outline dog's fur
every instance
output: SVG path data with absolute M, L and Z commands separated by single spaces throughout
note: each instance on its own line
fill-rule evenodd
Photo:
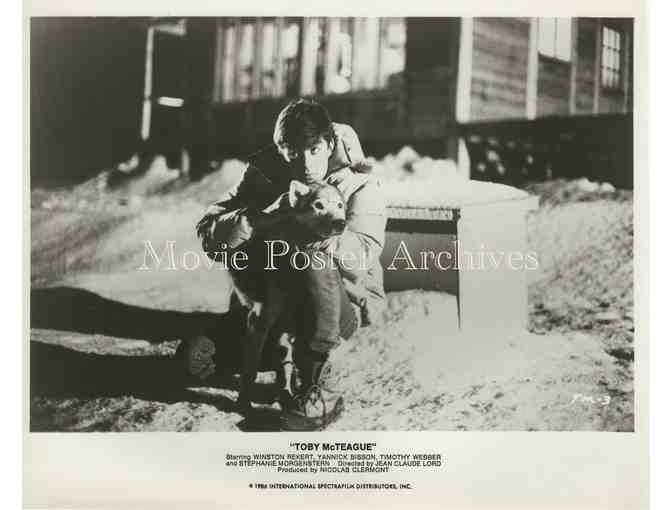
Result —
M 248 309 L 243 364 L 241 375 L 238 405 L 243 411 L 250 408 L 250 390 L 255 380 L 260 357 L 269 336 L 273 332 L 278 339 L 278 351 L 281 355 L 276 372 L 281 391 L 287 396 L 293 395 L 293 346 L 295 334 L 295 314 L 291 306 L 290 292 L 291 278 L 287 278 L 289 272 L 281 267 L 278 271 L 264 271 L 258 267 L 250 267 L 243 271 L 233 271 L 232 275 L 235 291 L 241 303 Z M 304 184 L 293 180 L 288 191 L 279 202 L 284 205 L 275 212 L 280 219 L 273 237 L 297 244 L 325 239 L 343 233 L 346 221 L 346 205 L 343 196 L 336 187 L 324 183 Z

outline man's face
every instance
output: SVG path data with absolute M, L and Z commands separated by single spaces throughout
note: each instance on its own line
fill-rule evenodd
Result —
M 323 180 L 326 176 L 328 168 L 328 161 L 333 149 L 333 144 L 329 144 L 323 137 L 304 148 L 294 148 L 287 145 L 279 145 L 278 149 L 281 155 L 290 165 L 292 172 L 292 177 L 304 183 L 311 183 Z

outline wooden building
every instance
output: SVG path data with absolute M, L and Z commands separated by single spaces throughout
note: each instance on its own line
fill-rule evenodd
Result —
M 242 157 L 270 142 L 274 118 L 290 97 L 314 97 L 326 105 L 336 121 L 349 123 L 358 131 L 366 152 L 376 157 L 410 144 L 420 152 L 465 161 L 471 155 L 471 173 L 477 176 L 489 151 L 506 146 L 551 146 L 553 139 L 575 139 L 610 126 L 611 140 L 596 140 L 587 150 L 600 153 L 632 144 L 629 117 L 633 102 L 633 19 L 579 18 L 197 18 L 53 19 L 33 19 L 31 29 L 31 152 L 36 174 L 53 175 L 54 160 L 62 161 L 62 173 L 71 173 L 82 150 L 90 156 L 77 172 L 83 176 L 100 170 L 102 164 L 128 157 L 129 146 L 141 143 L 145 152 L 173 153 L 171 166 L 189 163 L 174 156 L 189 155 L 191 172 L 195 177 L 208 170 L 210 161 L 230 157 Z M 528 160 L 528 154 L 501 155 L 501 160 Z M 597 125 L 593 122 L 610 114 L 620 119 Z M 518 139 L 497 141 L 506 132 L 515 134 Z M 493 179 L 498 175 L 488 170 L 481 177 Z M 483 146 L 482 139 L 495 140 L 495 146 Z M 567 152 L 565 146 L 549 152 Z
M 216 152 L 243 152 L 269 134 L 274 116 L 289 97 L 313 96 L 327 105 L 335 119 L 351 123 L 374 152 L 398 143 L 442 147 L 456 157 L 455 126 L 459 123 L 627 112 L 632 110 L 632 73 L 633 21 L 629 19 L 576 18 L 225 18 L 187 20 L 187 38 L 191 39 L 192 54 L 208 55 L 211 65 L 204 72 L 192 95 L 205 109 Z

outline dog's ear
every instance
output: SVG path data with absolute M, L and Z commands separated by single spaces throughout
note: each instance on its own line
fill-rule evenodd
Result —
M 289 188 L 289 194 L 288 194 L 290 206 L 295 209 L 301 197 L 308 195 L 310 192 L 310 188 L 306 185 L 296 180 L 291 180 Z

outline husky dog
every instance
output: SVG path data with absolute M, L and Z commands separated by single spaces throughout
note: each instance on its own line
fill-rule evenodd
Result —
M 250 391 L 256 377 L 262 351 L 269 336 L 278 338 L 278 352 L 282 352 L 277 377 L 280 388 L 280 400 L 293 397 L 295 385 L 295 373 L 293 361 L 293 347 L 296 330 L 297 311 L 293 304 L 291 292 L 296 274 L 287 256 L 276 270 L 268 270 L 267 249 L 269 239 L 256 241 L 257 253 L 250 253 L 250 265 L 244 270 L 231 272 L 235 292 L 240 302 L 248 310 L 243 351 L 243 365 L 241 373 L 238 407 L 244 411 L 250 409 Z M 272 214 L 277 217 L 272 236 L 296 248 L 342 234 L 346 225 L 346 205 L 342 193 L 334 186 L 324 183 L 304 184 L 298 181 L 291 181 L 289 189 L 278 201 L 279 206 Z M 263 248 L 264 258 L 259 253 Z

